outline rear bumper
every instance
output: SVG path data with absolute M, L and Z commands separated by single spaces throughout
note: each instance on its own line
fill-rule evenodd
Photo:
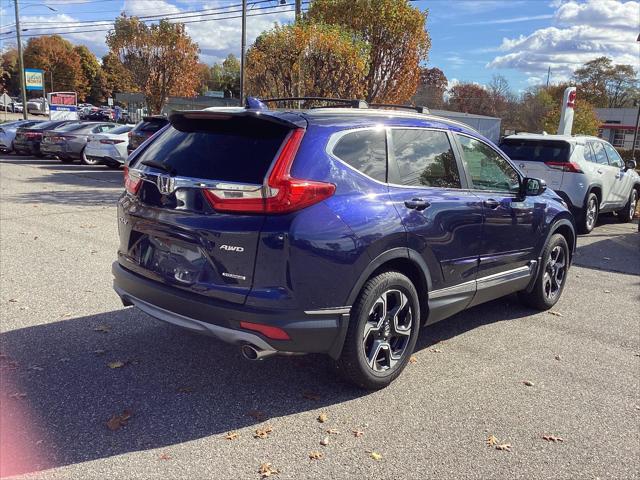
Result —
M 27 142 L 21 141 L 14 141 L 14 150 L 22 152 L 26 152 L 32 155 L 40 154 L 40 142 L 36 142 L 28 141 Z
M 225 342 L 239 345 L 252 344 L 262 349 L 280 352 L 313 353 L 326 353 L 337 358 L 341 352 L 349 317 L 348 313 L 343 313 L 348 308 L 319 310 L 314 312 L 258 309 L 236 304 L 209 299 L 204 299 L 197 295 L 144 278 L 122 267 L 119 263 L 115 262 L 112 268 L 114 279 L 114 289 L 125 305 L 134 305 L 154 318 L 191 330 L 211 335 Z M 240 328 L 240 321 L 276 326 L 286 331 L 291 340 L 272 340 L 258 333 Z

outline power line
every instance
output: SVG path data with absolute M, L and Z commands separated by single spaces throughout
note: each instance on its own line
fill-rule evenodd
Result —
M 53 31 L 35 34 L 20 35 L 24 37 L 36 37 L 46 35 L 69 35 L 82 33 L 101 32 L 112 30 L 110 28 L 97 28 L 99 29 L 81 30 L 60 32 L 58 31 Z M 220 21 L 241 18 L 243 15 L 234 15 L 236 16 L 224 17 L 220 17 L 196 20 L 189 20 L 182 22 L 169 22 L 172 23 L 180 23 L 184 24 L 199 23 L 213 21 Z M 295 7 L 284 10 L 247 14 L 247 16 L 256 16 L 271 15 L 281 13 L 295 12 Z M 8 35 L 15 32 L 6 32 L 0 35 Z M 2 38 L 3 41 L 12 36 Z M 311 2 L 307 1 L 302 3 L 307 4 Z M 271 8 L 277 8 L 276 6 Z

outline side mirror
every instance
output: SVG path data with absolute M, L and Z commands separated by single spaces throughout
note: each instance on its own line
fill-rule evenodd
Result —
M 633 159 L 629 160 L 628 159 L 625 163 L 625 169 L 628 170 L 633 170 L 637 168 L 637 162 Z
M 528 196 L 537 196 L 542 194 L 547 188 L 545 180 L 534 178 L 527 178 L 522 179 L 521 188 L 521 194 L 523 197 Z

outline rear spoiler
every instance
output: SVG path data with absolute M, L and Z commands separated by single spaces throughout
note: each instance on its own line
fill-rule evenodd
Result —
M 169 121 L 177 130 L 188 130 L 187 125 L 194 121 L 220 121 L 246 119 L 250 119 L 258 121 L 262 121 L 278 125 L 291 129 L 296 128 L 307 128 L 307 122 L 301 115 L 289 112 L 279 112 L 275 111 L 271 113 L 262 111 L 251 110 L 247 110 L 243 108 L 228 108 L 230 109 L 210 110 L 175 111 L 169 115 Z

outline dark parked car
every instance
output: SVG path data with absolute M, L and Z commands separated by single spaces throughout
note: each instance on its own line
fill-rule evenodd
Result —
M 73 120 L 59 120 L 55 121 L 48 121 L 42 122 L 26 127 L 22 127 L 17 129 L 15 138 L 13 142 L 14 146 L 14 150 L 16 154 L 21 154 L 34 155 L 40 157 L 46 155 L 41 149 L 41 142 L 46 131 L 77 122 Z
M 19 128 L 26 128 L 43 122 L 40 120 L 16 120 L 18 121 L 5 122 L 0 125 L 0 151 L 5 152 L 9 152 L 13 151 L 15 137 Z
M 93 134 L 106 132 L 118 126 L 114 123 L 96 122 L 82 122 L 73 124 L 66 125 L 54 130 L 47 132 L 42 141 L 42 152 L 48 155 L 56 156 L 64 163 L 70 163 L 79 158 L 83 164 L 92 165 L 100 163 L 94 159 L 87 158 L 85 154 L 85 149 L 90 135 Z
M 213 110 L 172 113 L 169 126 L 131 156 L 125 171 L 125 190 L 118 203 L 119 252 L 113 267 L 115 289 L 125 305 L 134 305 L 158 319 L 238 345 L 246 358 L 259 359 L 275 354 L 324 353 L 333 358 L 341 375 L 363 388 L 383 388 L 400 374 L 412 354 L 420 329 L 470 307 L 516 292 L 525 304 L 542 311 L 551 308 L 561 296 L 575 247 L 574 219 L 561 199 L 540 180 L 525 177 L 497 147 L 467 125 L 427 114 L 368 108 L 321 108 L 291 111 L 267 109 L 263 103 L 249 98 L 250 109 Z
M 149 116 L 143 118 L 142 122 L 138 123 L 135 127 L 129 134 L 129 143 L 127 149 L 129 153 L 130 153 L 162 128 L 168 124 L 168 119 L 163 116 Z

